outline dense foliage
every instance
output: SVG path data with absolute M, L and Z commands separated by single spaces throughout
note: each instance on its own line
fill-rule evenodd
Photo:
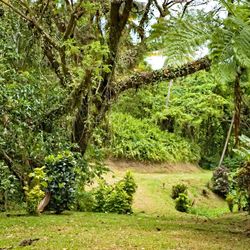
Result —
M 15 209 L 14 205 L 18 203 L 22 203 L 23 197 L 20 193 L 22 186 L 21 188 L 20 184 L 17 179 L 9 170 L 8 166 L 5 165 L 4 162 L 0 162 L 0 211 L 5 211 L 11 209 Z
M 229 125 L 227 121 L 231 119 L 232 113 L 232 105 L 230 101 L 232 94 L 230 90 L 226 85 L 218 83 L 215 77 L 206 73 L 198 74 L 175 82 L 172 86 L 170 100 L 166 108 L 166 101 L 168 89 L 168 83 L 162 83 L 155 87 L 151 87 L 142 89 L 137 92 L 132 91 L 120 97 L 117 104 L 113 108 L 110 120 L 111 126 L 111 139 L 112 151 L 115 156 L 133 158 L 137 158 L 147 160 L 164 160 L 181 162 L 182 161 L 200 161 L 201 165 L 208 167 L 219 159 L 220 154 Z M 132 154 L 138 155 L 140 145 L 146 147 L 142 138 L 145 138 L 149 144 L 147 151 L 155 150 L 156 156 L 149 154 L 145 156 L 141 155 L 134 157 Z M 150 145 L 154 145 L 151 149 Z
M 213 171 L 212 184 L 212 188 L 214 192 L 221 196 L 225 198 L 229 191 L 229 169 L 224 166 L 219 166 L 221 167 L 216 168 L 214 172 Z
M 48 186 L 47 190 L 51 195 L 51 199 L 47 208 L 56 212 L 56 213 L 60 213 L 65 210 L 70 209 L 70 206 L 74 203 L 76 185 L 75 178 L 76 180 L 75 172 L 76 164 L 77 164 L 73 156 L 70 152 L 61 152 L 63 153 L 56 155 L 58 156 L 51 155 L 45 158 L 45 167 L 46 173 L 48 177 Z
M 187 191 L 188 187 L 187 185 L 183 184 L 177 184 L 173 186 L 172 185 L 172 189 L 171 198 L 175 200 L 175 207 L 177 211 L 182 212 L 189 212 L 191 205 L 191 200 L 189 199 Z
M 190 208 L 191 204 L 191 202 L 187 195 L 188 194 L 182 193 L 180 193 L 178 197 L 175 201 L 175 207 L 177 211 L 184 212 L 188 212 Z
M 180 193 L 188 194 L 187 193 L 187 189 L 188 187 L 184 184 L 178 184 L 172 187 L 172 191 L 171 196 L 173 200 L 174 198 L 174 200 L 178 198 Z
M 111 154 L 115 157 L 134 159 L 145 161 L 157 161 L 180 162 L 196 162 L 199 158 L 199 149 L 190 142 L 177 135 L 163 131 L 156 125 L 151 122 L 147 119 L 137 119 L 128 114 L 117 113 L 113 113 L 111 117 L 112 126 L 111 129 L 111 142 L 109 146 Z
M 34 214 L 39 214 L 38 207 L 39 204 L 44 197 L 45 195 L 45 191 L 44 191 L 47 187 L 48 185 L 46 181 L 47 180 L 45 170 L 44 172 L 45 167 L 40 167 L 42 168 L 35 168 L 33 172 L 28 175 L 31 179 L 31 181 L 24 187 L 26 199 L 26 208 L 28 213 L 31 214 L 36 215 Z

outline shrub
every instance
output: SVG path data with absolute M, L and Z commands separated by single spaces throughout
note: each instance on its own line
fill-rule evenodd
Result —
M 120 184 L 125 192 L 132 198 L 134 193 L 136 192 L 137 186 L 131 172 L 129 171 L 127 171 L 124 177 L 120 182 Z
M 118 182 L 113 185 L 108 185 L 103 181 L 99 182 L 99 187 L 95 190 L 94 194 L 95 200 L 95 205 L 93 211 L 100 212 L 109 212 L 114 213 L 125 214 L 132 213 L 132 208 L 133 196 L 136 190 L 136 184 L 132 175 L 130 172 L 127 172 L 125 176 L 122 180 Z
M 244 206 L 249 213 L 250 215 L 250 162 L 246 162 L 244 166 L 238 169 L 238 170 L 236 174 L 237 187 L 241 192 L 246 201 Z
M 31 179 L 29 186 L 27 183 L 25 187 L 24 187 L 26 198 L 26 203 L 27 207 L 26 208 L 28 213 L 34 215 L 39 213 L 37 209 L 39 202 L 43 199 L 45 195 L 44 188 L 47 188 L 46 175 L 44 171 L 45 167 L 40 167 L 42 168 L 35 168 L 33 172 L 29 174 L 29 176 Z
M 95 200 L 92 192 L 80 191 L 82 192 L 77 192 L 76 197 L 75 204 L 74 209 L 75 207 L 75 210 L 83 212 L 89 212 L 93 211 L 94 206 L 95 204 Z
M 228 207 L 231 213 L 232 212 L 233 212 L 234 203 L 236 202 L 234 202 L 235 198 L 234 195 L 233 195 L 229 193 L 228 195 L 227 193 L 226 199 L 227 205 L 228 203 Z
M 177 199 L 181 193 L 187 194 L 187 186 L 184 184 L 176 184 L 178 185 L 174 185 L 172 188 L 172 193 L 171 195 L 172 199 Z
M 213 171 L 212 184 L 212 188 L 213 192 L 224 198 L 225 198 L 229 191 L 229 185 L 230 187 L 229 178 L 229 170 L 225 166 L 221 166 L 221 167 L 216 168 L 214 172 Z
M 237 170 L 236 175 L 236 180 L 238 189 L 244 194 L 246 202 L 245 208 L 247 209 L 250 215 L 250 138 L 246 137 L 248 136 L 241 135 L 243 136 L 240 136 L 241 145 L 239 149 L 235 150 L 235 151 L 239 156 L 243 158 L 244 162 L 242 166 Z
M 75 184 L 75 175 L 76 161 L 71 152 L 66 151 L 56 155 L 58 156 L 51 155 L 45 158 L 46 172 L 48 176 L 48 190 L 51 194 L 51 199 L 47 209 L 53 210 L 57 213 L 61 213 L 65 210 L 70 209 L 70 207 L 74 202 L 76 185 Z
M 131 196 L 127 194 L 128 193 L 124 190 L 124 186 L 120 183 L 117 183 L 111 193 L 108 195 L 105 201 L 104 207 L 104 211 L 107 212 L 113 213 L 124 214 L 132 213 L 132 206 L 131 208 L 132 203 Z
M 190 208 L 191 204 L 191 202 L 187 195 L 188 194 L 182 193 L 180 193 L 178 197 L 175 201 L 175 206 L 176 210 L 180 211 L 181 212 L 188 212 Z
M 112 191 L 112 186 L 109 186 L 104 180 L 100 180 L 98 188 L 94 191 L 95 204 L 93 210 L 95 212 L 105 212 L 105 209 L 104 209 L 106 202 L 107 198 L 110 194 Z
M 242 156 L 238 155 L 234 155 L 233 157 L 226 157 L 223 161 L 224 167 L 225 165 L 228 169 L 232 170 L 235 170 L 243 165 L 244 161 L 244 158 Z
M 6 211 L 10 207 L 10 203 L 13 202 L 21 201 L 20 197 L 22 197 L 20 184 L 15 176 L 10 172 L 8 167 L 4 164 L 5 163 L 0 161 L 0 211 Z

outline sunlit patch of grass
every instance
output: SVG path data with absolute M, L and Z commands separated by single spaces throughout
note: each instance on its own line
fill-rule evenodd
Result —
M 123 215 L 109 214 L 87 213 L 72 213 L 60 215 L 43 215 L 39 217 L 6 217 L 0 214 L 0 248 L 14 247 L 14 249 L 23 249 L 17 245 L 24 239 L 40 238 L 39 240 L 24 249 L 228 249 L 230 243 L 230 249 L 244 250 L 249 248 L 250 240 L 242 233 L 245 221 L 245 215 L 240 216 L 233 214 L 228 217 L 210 220 L 207 220 L 184 214 L 157 217 L 148 215 Z

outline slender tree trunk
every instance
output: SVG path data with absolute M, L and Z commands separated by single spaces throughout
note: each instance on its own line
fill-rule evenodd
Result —
M 220 160 L 219 165 L 218 163 L 218 168 L 220 167 L 223 161 L 226 151 L 227 147 L 230 137 L 231 133 L 235 118 L 235 113 L 234 113 L 232 118 L 230 126 L 228 131 L 227 136 L 223 150 Z
M 235 112 L 234 127 L 235 143 L 235 147 L 238 147 L 239 143 L 240 127 L 241 117 L 241 113 L 242 95 L 241 88 L 240 86 L 241 76 L 243 72 L 243 68 L 239 67 L 234 84 L 234 98 Z

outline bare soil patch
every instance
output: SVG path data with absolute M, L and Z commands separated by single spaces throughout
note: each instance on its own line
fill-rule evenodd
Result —
M 140 173 L 179 173 L 177 172 L 183 173 L 187 173 L 202 172 L 203 170 L 198 165 L 187 163 L 165 163 L 143 162 L 131 160 L 121 159 L 106 159 L 105 164 L 112 170 L 131 170 Z

